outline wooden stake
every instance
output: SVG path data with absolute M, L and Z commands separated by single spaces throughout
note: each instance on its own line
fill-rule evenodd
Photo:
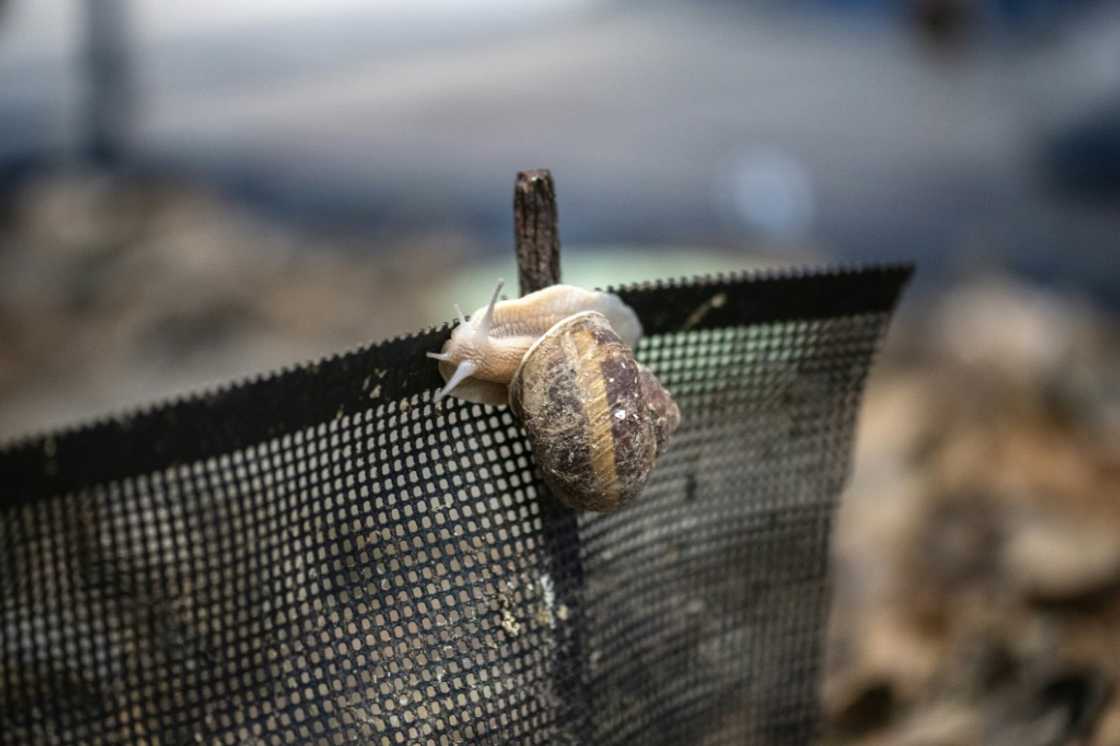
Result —
M 518 172 L 515 184 L 514 198 L 515 241 L 519 272 L 520 292 L 524 295 L 560 282 L 560 247 L 554 182 L 547 168 Z

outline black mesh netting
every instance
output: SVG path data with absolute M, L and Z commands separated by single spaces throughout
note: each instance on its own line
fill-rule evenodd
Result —
M 833 506 L 848 471 L 853 425 L 868 365 L 909 269 L 883 268 L 859 271 L 742 276 L 623 289 L 648 331 L 638 351 L 677 398 L 684 420 L 640 500 L 613 515 L 577 515 L 556 505 L 533 476 L 533 456 L 508 410 L 431 398 L 441 381 L 424 352 L 439 349 L 450 330 L 445 327 L 131 415 L 17 444 L 0 453 L 0 738 L 4 743 L 255 744 L 323 743 L 800 744 L 812 739 L 816 724 L 816 684 L 827 599 L 827 541 Z

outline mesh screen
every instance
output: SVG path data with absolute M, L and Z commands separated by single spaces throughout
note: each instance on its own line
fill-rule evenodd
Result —
M 556 504 L 534 476 L 533 456 L 508 409 L 431 399 L 441 380 L 423 353 L 441 347 L 448 326 L 145 411 L 15 444 L 0 452 L 0 738 L 4 743 L 237 744 L 681 743 L 800 744 L 812 739 L 816 723 L 816 681 L 827 596 L 827 545 L 831 512 L 847 472 L 853 424 L 868 365 L 909 269 L 881 268 L 862 271 L 740 276 L 626 288 L 618 292 L 638 311 L 648 334 L 637 351 L 676 396 L 684 420 L 641 498 L 615 515 L 578 515 Z

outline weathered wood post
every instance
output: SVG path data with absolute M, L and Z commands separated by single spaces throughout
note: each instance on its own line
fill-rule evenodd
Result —
M 587 732 L 590 709 L 584 684 L 584 642 L 581 631 L 585 622 L 582 599 L 583 571 L 580 554 L 580 539 L 577 513 L 548 494 L 542 494 L 539 503 L 545 552 L 558 603 L 568 610 L 568 620 L 556 627 L 556 655 L 554 661 L 554 681 L 557 692 L 563 692 L 557 715 L 558 741 L 577 743 Z M 554 182 L 549 170 L 540 169 L 519 172 L 515 181 L 514 200 L 515 241 L 521 295 L 530 293 L 560 282 L 560 247 Z

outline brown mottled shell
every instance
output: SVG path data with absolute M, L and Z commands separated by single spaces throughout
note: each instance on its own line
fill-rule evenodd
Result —
M 572 315 L 554 325 L 528 351 L 510 383 L 510 406 L 526 429 L 543 477 L 556 497 L 578 510 L 612 511 L 638 495 L 654 466 L 654 462 L 681 418 L 678 407 L 650 371 L 636 361 L 630 348 L 615 334 L 606 318 L 595 311 Z

